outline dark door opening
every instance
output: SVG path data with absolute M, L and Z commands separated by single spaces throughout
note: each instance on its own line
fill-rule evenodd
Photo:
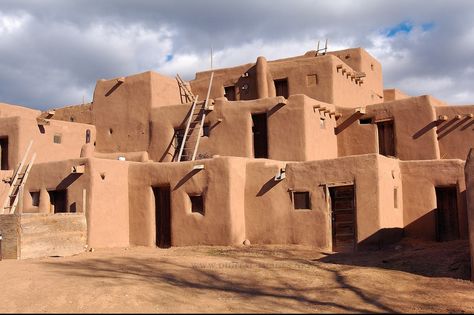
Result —
M 8 137 L 1 137 L 0 140 L 0 170 L 7 170 L 9 169 L 8 158 Z
M 156 237 L 156 246 L 162 248 L 167 248 L 171 247 L 171 221 L 170 198 L 170 189 L 169 185 L 164 187 L 153 187 L 153 191 L 155 200 L 155 215 Z
M 48 191 L 50 199 L 51 208 L 51 212 L 54 213 L 67 213 L 68 207 L 67 208 L 68 203 L 67 196 L 67 190 L 57 190 L 53 191 Z
M 391 156 L 395 157 L 396 155 L 395 149 L 395 145 L 394 124 L 392 119 L 387 121 L 377 122 L 378 133 L 379 149 L 379 154 L 386 156 Z
M 436 193 L 437 209 L 435 210 L 436 238 L 437 241 L 448 241 L 455 240 L 459 239 L 458 209 L 457 204 L 457 191 L 456 187 L 436 187 Z
M 348 186 L 341 186 L 329 188 L 331 200 L 332 234 L 332 250 L 336 252 L 351 252 L 355 250 L 356 246 L 356 227 L 355 204 L 354 185 Z
M 179 153 L 182 144 L 183 138 L 184 140 L 185 129 L 175 129 L 174 137 L 173 142 L 174 150 L 174 154 L 173 161 L 177 161 Z M 187 160 L 184 158 L 182 158 L 182 160 Z M 183 150 L 183 154 L 185 154 L 184 152 Z
M 253 122 L 252 128 L 253 136 L 254 158 L 268 158 L 268 153 L 267 130 L 267 116 L 266 112 L 261 114 L 252 114 L 252 124 Z
M 275 89 L 276 93 L 276 96 L 282 96 L 286 98 L 290 97 L 289 96 L 288 89 L 288 80 L 286 79 L 281 79 L 277 80 L 274 80 Z
M 225 96 L 228 101 L 235 101 L 236 99 L 235 86 L 226 86 L 225 88 L 224 86 Z

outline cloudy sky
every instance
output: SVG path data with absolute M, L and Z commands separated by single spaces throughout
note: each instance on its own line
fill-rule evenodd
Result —
M 91 100 L 96 80 L 132 74 L 150 70 L 173 76 L 177 73 L 188 80 L 193 78 L 195 72 L 210 69 L 210 51 L 212 46 L 214 68 L 231 66 L 254 61 L 261 54 L 269 60 L 302 54 L 316 48 L 317 41 L 328 39 L 329 51 L 352 47 L 363 47 L 382 62 L 385 87 L 397 87 L 411 95 L 431 94 L 452 104 L 474 104 L 474 1 L 402 1 L 373 1 L 245 0 L 234 1 L 214 0 L 187 1 L 169 0 L 156 1 L 134 0 L 0 0 L 0 101 L 43 109 L 75 104 Z

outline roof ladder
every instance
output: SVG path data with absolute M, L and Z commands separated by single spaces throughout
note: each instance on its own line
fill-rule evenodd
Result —
M 36 157 L 36 153 L 33 153 L 27 165 L 25 165 L 26 160 L 32 145 L 33 141 L 31 140 L 21 161 L 19 165 L 15 171 L 13 177 L 10 182 L 10 187 L 4 203 L 1 209 L 0 213 L 7 214 L 13 214 L 15 211 L 22 196 L 23 188 Z
M 214 73 L 212 71 L 206 98 L 202 105 L 198 105 L 198 96 L 195 97 L 188 119 L 186 127 L 183 138 L 180 145 L 180 148 L 177 160 L 178 162 L 183 161 L 195 161 L 203 129 L 206 113 L 209 109 L 209 98 L 212 85 L 213 77 Z M 196 130 L 198 132 L 193 132 Z
M 196 98 L 187 85 L 177 73 L 176 78 L 176 79 L 178 83 L 180 94 L 181 103 L 183 104 L 191 102 L 193 102 Z

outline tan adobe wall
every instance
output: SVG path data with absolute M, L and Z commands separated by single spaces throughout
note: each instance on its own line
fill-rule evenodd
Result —
M 0 137 L 8 137 L 9 169 L 15 168 L 22 158 L 30 141 L 33 140 L 31 152 L 36 152 L 37 156 L 35 162 L 39 163 L 49 161 L 54 161 L 72 158 L 79 158 L 82 146 L 86 143 L 86 131 L 90 130 L 90 142 L 94 144 L 95 138 L 95 126 L 91 125 L 75 123 L 53 120 L 49 120 L 49 125 L 39 126 L 35 118 L 31 117 L 23 117 L 18 116 L 14 117 L 0 118 Z
M 461 160 L 439 160 L 437 161 L 400 161 L 400 167 L 402 174 L 403 190 L 404 218 L 405 232 L 406 236 L 426 239 L 429 240 L 436 240 L 435 233 L 435 213 L 434 211 L 437 207 L 435 187 L 447 187 L 452 186 L 456 187 L 457 192 L 459 229 L 461 238 L 467 238 L 467 220 L 465 196 L 464 162 Z
M 471 271 L 471 278 L 474 282 L 474 149 L 471 149 L 468 155 L 465 166 L 466 195 L 467 203 L 467 217 L 469 232 L 468 230 L 468 235 L 470 242 Z
M 397 89 L 384 89 L 383 92 L 384 98 L 384 102 L 392 101 L 397 100 L 406 99 L 404 98 L 409 98 L 410 96 Z
M 229 86 L 235 86 L 236 100 L 249 100 L 277 96 L 273 80 L 288 79 L 288 95 L 304 94 L 312 98 L 323 102 L 336 104 L 342 106 L 355 106 L 372 103 L 381 102 L 383 98 L 381 67 L 377 61 L 362 49 L 350 50 L 353 55 L 349 65 L 345 63 L 346 59 L 341 60 L 333 54 L 315 56 L 308 53 L 302 56 L 272 61 L 268 61 L 263 57 L 259 57 L 255 63 L 243 65 L 231 68 L 219 69 L 197 73 L 195 80 L 190 81 L 191 88 L 194 94 L 204 98 L 207 92 L 211 72 L 215 72 L 211 92 L 211 98 L 224 97 L 224 87 Z M 367 73 L 362 84 L 358 84 L 353 75 L 356 71 Z
M 462 106 L 457 106 L 452 105 L 448 106 L 437 106 L 435 107 L 437 119 L 441 116 L 446 116 L 442 118 L 448 120 L 444 121 L 437 121 L 437 137 L 439 142 L 440 156 L 443 159 L 466 159 L 466 157 L 474 143 L 474 105 Z
M 67 211 L 74 213 L 86 213 L 88 228 L 88 245 L 94 247 L 129 246 L 129 234 L 128 229 L 129 225 L 128 182 L 128 162 L 97 159 L 93 158 L 89 159 L 85 158 L 55 162 L 35 164 L 25 185 L 23 203 L 24 207 L 23 212 L 28 213 L 37 213 L 52 214 L 49 191 L 60 190 L 67 190 Z M 71 173 L 71 167 L 84 164 L 84 174 L 77 174 Z M 40 192 L 39 205 L 35 207 L 32 203 L 32 196 L 30 192 Z M 82 202 L 85 197 L 86 205 Z
M 209 158 L 215 155 L 249 157 L 254 157 L 252 125 L 252 113 L 267 113 L 268 147 L 268 155 L 270 159 L 301 161 L 313 159 L 332 158 L 337 157 L 337 151 L 335 137 L 333 130 L 335 123 L 335 115 L 318 110 L 324 107 L 328 111 L 334 112 L 334 105 L 315 101 L 303 95 L 293 95 L 286 101 L 282 98 L 269 98 L 252 101 L 227 102 L 224 98 L 215 101 L 214 110 L 207 115 L 205 124 L 209 125 L 210 131 L 209 137 L 201 137 L 197 159 Z M 175 147 L 174 135 L 175 129 L 185 129 L 186 120 L 191 104 L 160 107 L 152 111 L 152 139 L 149 152 L 151 159 L 155 161 L 171 161 L 176 152 L 179 148 Z M 321 125 L 321 118 L 324 118 L 324 126 Z
M 151 109 L 156 107 L 180 103 L 178 86 L 176 80 L 151 72 L 146 72 L 121 79 L 103 80 L 98 81 L 95 89 L 92 110 L 97 131 L 97 152 L 112 152 L 143 151 L 148 150 L 149 140 L 149 122 Z
M 173 246 L 198 245 L 234 245 L 241 244 L 244 239 L 245 233 L 243 208 L 241 204 L 243 198 L 241 193 L 232 189 L 239 185 L 241 175 L 237 172 L 239 168 L 231 165 L 233 160 L 229 158 L 216 158 L 216 159 L 193 162 L 175 163 L 149 163 L 145 164 L 131 163 L 130 168 L 129 186 L 130 196 L 130 243 L 136 245 L 155 246 L 156 242 L 155 225 L 155 202 L 152 187 L 170 186 L 171 192 L 171 241 Z M 191 202 L 188 195 L 203 194 L 205 215 L 191 212 Z M 204 169 L 199 171 L 192 171 L 193 165 L 204 163 Z
M 56 109 L 54 115 L 51 119 L 82 123 L 89 124 L 94 124 L 94 121 L 92 113 L 92 103 L 84 104 L 64 107 Z
M 21 106 L 8 104 L 4 103 L 0 103 L 0 118 L 11 117 L 18 117 L 16 116 L 23 117 L 35 118 L 42 113 L 38 110 L 36 110 Z
M 415 160 L 440 159 L 439 150 L 436 133 L 433 122 L 435 119 L 435 112 L 431 97 L 427 96 L 420 96 L 394 101 L 366 106 L 366 114 L 360 117 L 351 123 L 347 124 L 346 121 L 351 122 L 350 117 L 353 117 L 354 110 L 339 108 L 338 109 L 344 116 L 337 121 L 339 130 L 337 134 L 338 144 L 339 156 L 379 152 L 378 141 L 378 134 L 376 122 L 380 121 L 393 119 L 394 123 L 396 157 L 402 160 Z M 373 120 L 368 124 L 360 124 L 360 118 Z

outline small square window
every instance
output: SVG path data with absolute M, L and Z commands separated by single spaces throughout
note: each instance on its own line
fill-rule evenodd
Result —
M 310 194 L 309 192 L 293 192 L 293 199 L 294 209 L 311 209 Z
M 312 75 L 307 75 L 307 86 L 313 86 L 318 84 L 318 78 L 316 74 L 310 74 Z
M 54 143 L 59 144 L 61 143 L 62 139 L 62 135 L 60 134 L 54 134 L 53 141 Z
M 191 201 L 191 212 L 194 213 L 199 213 L 203 215 L 204 215 L 204 207 L 203 196 L 201 195 L 195 195 L 193 196 L 189 196 Z
M 359 122 L 360 125 L 368 124 L 372 124 L 372 118 L 363 118 L 365 119 L 360 119 Z
M 32 206 L 37 207 L 39 206 L 40 194 L 40 192 L 38 191 L 31 191 L 30 193 L 32 200 Z
M 235 101 L 236 99 L 235 86 L 228 86 L 224 87 L 224 95 L 227 99 L 229 101 Z

